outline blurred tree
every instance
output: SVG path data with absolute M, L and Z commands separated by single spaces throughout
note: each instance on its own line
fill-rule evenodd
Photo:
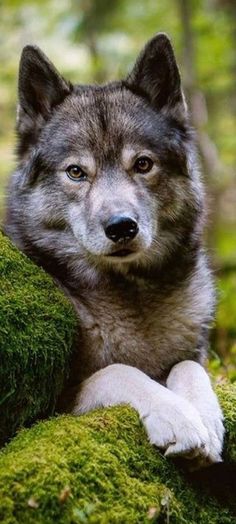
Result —
M 197 132 L 198 143 L 203 167 L 206 176 L 213 177 L 220 168 L 219 158 L 217 148 L 209 136 L 205 129 L 208 120 L 208 116 L 206 100 L 204 94 L 199 88 L 195 49 L 195 37 L 193 29 L 192 18 L 195 7 L 195 0 L 177 0 L 178 3 L 182 28 L 182 46 L 184 73 L 184 83 L 191 114 L 193 125 Z
M 76 22 L 74 30 L 72 32 L 72 38 L 76 41 L 83 39 L 86 43 L 90 52 L 92 61 L 93 81 L 100 82 L 104 82 L 107 76 L 107 72 L 99 50 L 99 37 L 106 31 L 110 29 L 111 18 L 116 12 L 120 4 L 120 0 L 73 0 L 72 3 L 73 11 L 76 16 Z
M 217 0 L 217 4 L 221 7 L 225 9 L 228 14 L 229 21 L 231 29 L 232 50 L 231 59 L 232 82 L 231 105 L 236 118 L 236 0 Z

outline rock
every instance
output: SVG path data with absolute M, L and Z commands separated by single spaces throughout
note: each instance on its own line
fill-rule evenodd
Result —
M 20 426 L 30 423 L 39 416 L 52 414 L 54 410 L 56 401 L 68 372 L 74 332 L 77 321 L 73 309 L 64 295 L 55 285 L 51 278 L 14 247 L 7 237 L 0 234 L 0 444 L 10 438 Z
M 143 427 L 135 411 L 125 406 L 95 411 L 77 418 L 69 415 L 54 416 L 48 420 L 39 422 L 29 429 L 22 429 L 0 452 L 0 523 L 7 524 L 74 524 L 80 523 L 105 524 L 159 523 L 164 524 L 235 524 L 235 493 L 233 487 L 235 478 L 236 446 L 236 387 L 229 384 L 217 385 L 217 392 L 225 414 L 225 422 L 227 430 L 225 442 L 225 462 L 193 474 L 187 473 L 181 465 L 165 457 L 149 443 Z M 56 400 L 61 390 L 68 373 L 75 329 L 77 322 L 73 309 L 48 275 L 17 250 L 6 237 L 0 234 L 0 346 L 1 350 L 0 369 L 0 421 L 1 441 L 7 441 L 22 425 L 29 425 L 38 418 L 54 414 Z

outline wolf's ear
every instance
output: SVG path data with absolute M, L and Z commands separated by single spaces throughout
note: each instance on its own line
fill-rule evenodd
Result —
M 166 34 L 162 33 L 158 33 L 155 37 L 148 42 L 139 56 L 132 71 L 128 76 L 125 82 L 128 87 L 148 99 L 155 109 L 169 112 L 178 119 L 182 120 L 186 118 L 187 112 L 186 106 L 181 87 L 181 80 L 173 49 L 170 41 Z
M 63 79 L 52 64 L 40 49 L 34 46 L 27 45 L 23 50 L 20 63 L 19 72 L 19 80 L 18 89 L 19 103 L 17 117 L 17 130 L 19 134 L 19 146 L 18 151 L 20 155 L 24 154 L 36 141 L 39 133 L 44 123 L 48 119 L 53 108 L 62 102 L 65 97 L 71 92 L 72 86 Z

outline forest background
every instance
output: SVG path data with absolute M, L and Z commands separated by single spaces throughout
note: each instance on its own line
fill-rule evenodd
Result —
M 136 0 L 7 0 L 0 0 L 0 224 L 3 219 L 7 181 L 17 161 L 14 154 L 15 140 L 15 116 L 17 101 L 17 84 L 18 66 L 22 47 L 29 43 L 39 45 L 66 78 L 78 83 L 104 82 L 111 79 L 122 78 L 131 68 L 138 53 L 146 41 L 160 30 L 168 33 L 174 45 L 191 114 L 192 122 L 197 131 L 197 139 L 203 174 L 207 187 L 209 207 L 209 222 L 206 237 L 207 247 L 216 277 L 218 294 L 218 304 L 216 320 L 213 328 L 210 352 L 210 370 L 219 381 L 227 377 L 232 381 L 236 381 L 236 0 L 147 0 L 140 2 Z

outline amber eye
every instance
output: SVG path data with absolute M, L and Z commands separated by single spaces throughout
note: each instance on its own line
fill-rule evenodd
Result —
M 151 170 L 153 166 L 153 162 L 150 158 L 146 156 L 142 156 L 137 159 L 134 165 L 134 171 L 137 173 L 143 173 L 143 174 L 147 173 Z
M 83 181 L 87 179 L 87 174 L 77 165 L 71 165 L 67 167 L 66 172 L 67 176 L 72 180 L 75 181 Z

